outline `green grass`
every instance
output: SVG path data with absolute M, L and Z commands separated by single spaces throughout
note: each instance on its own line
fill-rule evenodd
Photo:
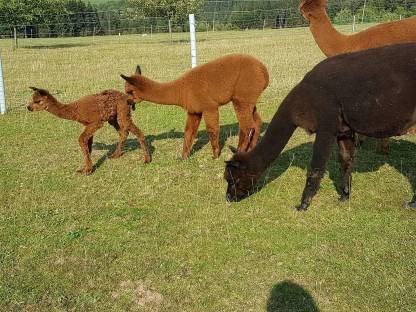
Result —
M 19 45 L 27 48 L 11 49 L 11 41 L 0 41 L 10 112 L 0 118 L 1 145 L 0 156 L 0 311 L 329 311 L 416 311 L 416 213 L 402 208 L 412 196 L 411 183 L 415 183 L 414 137 L 408 136 L 393 140 L 389 157 L 374 154 L 374 141 L 368 140 L 359 152 L 353 179 L 353 192 L 350 202 L 339 204 L 333 180 L 339 181 L 338 166 L 334 152 L 321 188 L 308 212 L 300 213 L 292 209 L 299 202 L 310 157 L 313 138 L 300 131 L 295 133 L 281 157 L 267 173 L 263 190 L 240 203 L 229 204 L 224 200 L 226 184 L 222 177 L 225 160 L 231 156 L 228 145 L 236 146 L 236 119 L 231 106 L 222 107 L 220 114 L 224 146 L 220 160 L 212 160 L 210 146 L 202 123 L 198 138 L 198 149 L 187 162 L 179 161 L 185 114 L 180 108 L 142 103 L 134 113 L 134 120 L 145 133 L 152 147 L 153 162 L 145 166 L 142 162 L 142 153 L 131 136 L 122 159 L 107 160 L 106 153 L 115 147 L 118 135 L 108 126 L 97 132 L 92 158 L 99 166 L 93 175 L 87 177 L 74 174 L 83 162 L 76 139 L 83 128 L 74 122 L 57 119 L 45 112 L 31 114 L 24 107 L 31 95 L 28 85 L 47 88 L 65 102 L 107 88 L 123 89 L 120 73 L 130 74 L 139 63 L 145 75 L 161 81 L 172 80 L 190 67 L 190 47 L 184 43 L 187 34 L 176 34 L 172 45 L 167 35 L 109 37 L 62 39 L 22 40 Z M 211 33 L 198 33 L 198 55 L 200 64 L 227 53 L 240 52 L 250 53 L 263 61 L 270 70 L 270 84 L 257 106 L 265 122 L 269 122 L 281 100 L 302 77 L 324 57 L 306 29 Z

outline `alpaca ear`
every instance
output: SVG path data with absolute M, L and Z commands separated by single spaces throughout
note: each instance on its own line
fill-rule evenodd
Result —
M 142 74 L 141 69 L 139 65 L 136 66 L 136 71 L 134 72 L 138 75 L 141 75 Z
M 133 85 L 137 84 L 136 83 L 136 79 L 135 81 L 134 77 L 124 76 L 126 75 L 121 74 L 120 76 L 126 81 L 130 84 Z
M 31 89 L 36 92 L 40 95 L 42 96 L 46 96 L 50 94 L 49 93 L 47 90 L 41 89 L 34 87 L 28 87 Z

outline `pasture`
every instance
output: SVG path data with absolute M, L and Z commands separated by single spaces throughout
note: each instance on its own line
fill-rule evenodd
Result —
M 12 50 L 12 41 L 0 40 L 9 112 L 0 118 L 1 147 L 0 152 L 0 311 L 7 311 L 387 311 L 416 311 L 416 212 L 403 208 L 413 195 L 412 188 L 416 186 L 416 136 L 393 138 L 389 156 L 375 154 L 375 140 L 367 140 L 358 151 L 353 179 L 351 200 L 339 203 L 335 185 L 340 179 L 337 155 L 334 151 L 320 190 L 306 213 L 292 209 L 299 203 L 311 154 L 313 138 L 298 129 L 282 154 L 262 180 L 260 191 L 242 202 L 230 204 L 225 201 L 224 161 L 233 155 L 227 146 L 236 146 L 238 125 L 231 105 L 221 107 L 220 114 L 222 153 L 219 160 L 212 160 L 211 147 L 202 121 L 190 160 L 180 161 L 185 113 L 182 109 L 143 102 L 137 106 L 132 118 L 144 132 L 151 147 L 153 162 L 147 166 L 142 163 L 142 153 L 133 136 L 129 137 L 122 157 L 113 161 L 107 158 L 116 145 L 118 137 L 115 131 L 108 125 L 96 132 L 92 156 L 96 171 L 89 177 L 74 173 L 83 163 L 77 139 L 83 127 L 79 124 L 57 118 L 45 112 L 29 112 L 25 108 L 31 97 L 29 86 L 49 89 L 63 103 L 105 89 L 124 89 L 119 73 L 131 74 L 139 63 L 144 75 L 159 81 L 172 80 L 190 67 L 190 49 L 187 34 L 176 34 L 172 44 L 167 34 L 161 35 L 84 38 L 30 39 L 20 40 L 20 49 Z M 228 53 L 249 53 L 260 59 L 269 68 L 270 84 L 256 106 L 266 125 L 287 93 L 315 64 L 324 58 L 306 27 L 298 29 L 210 33 L 198 33 L 198 62 L 202 63 Z

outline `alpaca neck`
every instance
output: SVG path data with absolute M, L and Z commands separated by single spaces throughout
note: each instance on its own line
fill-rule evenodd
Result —
M 160 83 L 146 78 L 143 82 L 143 84 L 140 89 L 143 100 L 144 100 L 160 104 L 169 105 L 175 105 L 182 106 L 180 102 L 180 97 L 181 89 L 180 82 L 176 81 L 165 83 Z
M 55 99 L 51 97 L 49 100 L 49 104 L 46 110 L 50 113 L 60 118 L 72 120 L 76 120 L 75 115 L 74 106 L 70 104 L 68 105 L 67 105 L 60 103 Z
M 343 47 L 348 36 L 346 36 L 338 32 L 333 26 L 326 12 L 325 8 L 321 8 L 321 9 L 314 12 L 310 18 L 310 30 L 317 44 L 323 53 L 328 57 L 336 55 L 342 53 L 344 49 Z
M 255 168 L 257 172 L 264 172 L 280 154 L 286 145 L 296 128 L 290 117 L 290 113 L 287 108 L 291 105 L 285 105 L 286 100 L 285 100 L 272 119 L 263 137 L 253 150 L 248 153 L 252 164 L 255 164 Z

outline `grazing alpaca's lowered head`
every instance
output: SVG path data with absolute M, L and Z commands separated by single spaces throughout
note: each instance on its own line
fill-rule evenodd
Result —
M 62 104 L 46 90 L 33 87 L 30 88 L 34 91 L 32 101 L 27 107 L 29 111 L 38 111 L 45 110 L 54 115 L 61 118 L 77 121 L 85 126 L 83 133 L 79 136 L 79 143 L 84 156 L 84 166 L 77 172 L 87 174 L 91 174 L 93 170 L 92 162 L 90 157 L 93 141 L 93 135 L 106 121 L 115 128 L 119 134 L 119 143 L 110 158 L 116 158 L 122 156 L 122 149 L 130 131 L 136 135 L 139 143 L 144 152 L 144 162 L 147 163 L 151 162 L 151 157 L 147 147 L 143 133 L 136 126 L 131 118 L 130 109 L 134 107 L 134 102 L 130 101 L 127 96 L 118 91 L 112 90 L 107 90 L 97 94 L 86 96 L 78 100 L 68 104 Z
M 389 45 L 403 43 L 416 43 L 416 17 L 412 17 L 396 21 L 380 24 L 351 35 L 345 35 L 338 32 L 333 26 L 326 12 L 327 0 L 301 0 L 299 8 L 305 19 L 310 22 L 310 30 L 317 44 L 323 53 L 328 57 L 340 54 L 359 51 Z M 380 153 L 387 154 L 389 147 L 388 137 L 378 142 L 377 149 Z
M 378 138 L 405 134 L 410 127 L 416 123 L 416 44 L 400 44 L 337 56 L 325 60 L 316 66 L 303 79 L 288 95 L 281 104 L 268 127 L 264 136 L 254 149 L 246 153 L 237 153 L 226 164 L 224 176 L 228 184 L 226 196 L 229 201 L 238 201 L 248 196 L 264 171 L 279 155 L 298 126 L 310 133 L 316 133 L 311 164 L 308 174 L 299 210 L 307 210 L 320 185 L 320 181 L 325 172 L 326 164 L 334 143 L 338 143 L 342 177 L 341 200 L 349 199 L 351 184 L 351 175 L 353 166 L 355 133 Z M 414 196 L 408 207 L 416 208 L 416 196 Z
M 130 76 L 120 75 L 125 81 L 125 91 L 129 98 L 136 101 L 145 100 L 160 104 L 180 106 L 187 111 L 187 119 L 185 127 L 182 158 L 186 159 L 189 157 L 193 141 L 196 136 L 201 119 L 204 118 L 208 135 L 212 146 L 213 158 L 218 158 L 220 154 L 219 139 L 219 106 L 232 102 L 239 122 L 239 136 L 238 151 L 246 151 L 252 149 L 256 144 L 259 136 L 262 122 L 256 108 L 256 103 L 263 90 L 268 86 L 269 78 L 267 69 L 260 61 L 249 55 L 241 54 L 232 54 L 214 60 L 189 70 L 177 79 L 167 83 L 160 83 L 143 76 L 138 65 L 135 75 Z

